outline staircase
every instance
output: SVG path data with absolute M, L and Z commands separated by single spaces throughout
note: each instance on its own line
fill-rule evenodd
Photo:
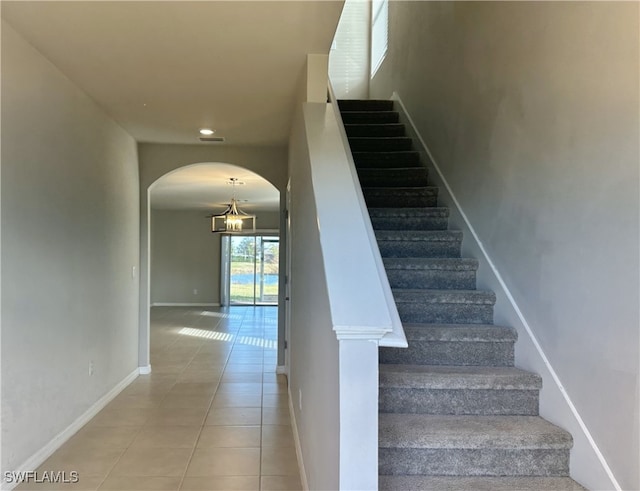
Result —
M 445 491 L 584 490 L 569 476 L 569 452 L 572 445 L 571 435 L 538 416 L 540 376 L 514 368 L 514 346 L 517 336 L 514 328 L 493 325 L 494 292 L 476 289 L 477 259 L 461 258 L 462 231 L 448 230 L 448 208 L 438 207 L 438 188 L 429 184 L 427 172 L 390 101 L 372 100 L 342 100 L 339 106 L 380 250 L 408 341 L 408 349 L 380 348 L 379 410 L 379 488 L 385 490 L 422 490 Z

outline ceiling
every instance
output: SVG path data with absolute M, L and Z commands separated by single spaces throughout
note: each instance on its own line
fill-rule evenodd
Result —
M 296 90 L 308 53 L 328 53 L 342 7 L 343 1 L 234 1 L 42 1 L 1 1 L 2 17 L 28 41 L 91 97 L 139 142 L 198 143 L 198 128 L 208 127 L 216 130 L 215 136 L 226 137 L 226 144 L 243 145 L 285 145 L 288 139 Z
M 28 41 L 94 100 L 139 142 L 200 144 L 198 130 L 207 126 L 226 139 L 225 145 L 287 145 L 296 93 L 308 53 L 328 53 L 344 1 L 235 1 L 0 1 L 2 17 Z M 249 212 L 278 210 L 279 192 L 264 179 L 244 169 L 226 164 L 191 166 L 170 174 L 157 183 L 151 194 L 152 208 L 221 210 L 231 196 L 231 186 L 225 183 L 229 177 L 237 177 L 248 184 L 237 188 L 238 199 L 250 199 L 240 207 Z
M 253 213 L 264 211 L 272 211 L 277 212 L 279 208 L 279 191 L 270 183 L 259 175 L 241 167 L 222 163 L 202 163 L 181 168 L 160 178 L 152 187 L 150 193 L 151 207 L 155 209 L 170 209 L 175 210 L 194 209 L 209 212 L 216 212 L 223 211 L 233 195 L 233 188 L 228 182 L 231 177 L 237 178 L 245 184 L 237 185 L 235 193 L 242 211 Z

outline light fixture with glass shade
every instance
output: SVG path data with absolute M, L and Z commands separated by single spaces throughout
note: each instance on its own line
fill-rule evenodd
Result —
M 235 187 L 239 182 L 237 178 L 230 178 L 229 182 L 233 187 L 233 194 L 230 202 L 224 212 L 216 215 L 210 215 L 211 221 L 211 231 L 214 233 L 226 233 L 255 232 L 255 224 L 256 216 L 245 213 L 238 209 L 237 201 L 235 193 Z M 245 223 L 252 226 L 250 229 L 245 226 Z

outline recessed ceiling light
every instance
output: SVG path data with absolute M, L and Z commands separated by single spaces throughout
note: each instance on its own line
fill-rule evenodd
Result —
M 205 128 L 203 128 L 199 130 L 200 134 L 208 136 L 213 135 L 215 132 L 216 131 L 211 129 Z

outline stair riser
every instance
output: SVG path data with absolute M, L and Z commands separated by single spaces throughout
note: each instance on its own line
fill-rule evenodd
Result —
M 418 167 L 407 169 L 385 170 L 380 169 L 368 170 L 362 169 L 358 171 L 359 180 L 362 187 L 422 187 L 428 185 L 428 174 L 426 169 Z
M 409 257 L 451 258 L 459 258 L 461 253 L 461 242 L 457 241 L 390 241 L 378 240 L 379 249 L 382 257 L 396 258 Z
M 389 100 L 371 99 L 342 99 L 338 101 L 338 105 L 341 112 L 344 111 L 389 111 L 393 110 L 393 101 Z
M 382 111 L 378 112 L 346 112 L 340 113 L 344 124 L 377 124 L 398 123 L 399 119 L 398 112 L 388 111 L 385 112 Z
M 405 136 L 405 127 L 401 124 L 388 124 L 384 125 L 368 124 L 363 124 L 361 125 L 345 125 L 345 129 L 348 137 L 401 137 Z
M 395 195 L 376 192 L 374 193 L 363 189 L 364 197 L 368 207 L 381 208 L 387 207 L 392 208 L 400 208 L 405 207 L 409 208 L 418 207 L 433 207 L 437 206 L 437 193 L 404 195 L 399 194 Z
M 418 341 L 410 340 L 408 348 L 403 349 L 393 348 L 379 348 L 380 363 L 428 365 L 493 366 L 514 366 L 514 342 L 445 341 Z
M 420 303 L 414 302 L 408 303 L 396 302 L 401 321 L 409 323 L 431 323 L 454 324 L 491 324 L 493 321 L 493 305 L 485 305 L 450 303 Z
M 471 476 L 475 475 L 496 476 L 566 476 L 569 472 L 569 451 L 565 449 L 495 449 L 491 448 L 475 449 L 397 449 L 379 448 L 379 474 L 386 475 L 451 475 Z
M 379 152 L 373 152 L 371 153 L 353 153 L 354 162 L 357 168 L 373 168 L 388 169 L 397 168 L 418 167 L 422 167 L 418 152 L 392 153 L 387 154 Z
M 476 276 L 475 271 L 424 270 L 395 270 L 387 270 L 387 277 L 392 288 L 436 289 L 474 289 L 476 286 Z
M 362 139 L 355 137 L 349 139 L 349 144 L 352 152 L 375 152 L 379 151 L 383 152 L 408 151 L 412 149 L 412 143 L 411 139 L 404 137 L 382 138 L 368 138 Z
M 371 218 L 373 228 L 379 230 L 446 230 L 448 226 L 448 218 L 444 217 L 422 217 L 390 218 L 377 217 L 375 218 Z
M 379 411 L 390 413 L 409 413 L 432 414 L 463 415 L 538 415 L 538 390 L 513 390 L 457 389 L 453 390 L 437 389 L 381 388 L 379 392 Z

